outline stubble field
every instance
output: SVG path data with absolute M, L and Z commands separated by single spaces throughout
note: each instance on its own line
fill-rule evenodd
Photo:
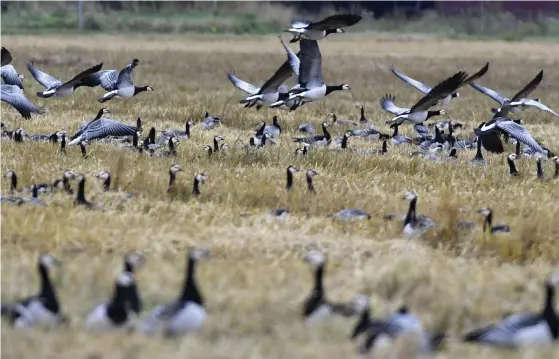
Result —
M 144 136 L 152 125 L 158 130 L 183 127 L 185 119 L 193 119 L 192 138 L 179 144 L 177 159 L 148 158 L 105 144 L 91 143 L 89 159 L 82 159 L 78 146 L 70 147 L 65 157 L 52 144 L 2 142 L 2 171 L 11 168 L 18 174 L 20 187 L 58 179 L 67 168 L 87 175 L 86 197 L 113 211 L 107 213 L 72 207 L 72 198 L 64 194 L 42 196 L 49 208 L 2 206 L 2 301 L 8 301 L 37 292 L 36 259 L 41 252 L 51 252 L 65 263 L 53 274 L 63 309 L 72 319 L 70 326 L 48 331 L 17 332 L 2 323 L 2 357 L 7 359 L 148 358 L 338 358 L 358 355 L 348 337 L 355 320 L 333 318 L 310 328 L 302 322 L 301 305 L 313 285 L 310 271 L 301 260 L 307 249 L 323 249 L 329 259 L 325 280 L 327 295 L 334 300 L 350 300 L 356 293 L 370 293 L 373 315 L 386 315 L 405 302 L 431 329 L 448 331 L 450 337 L 438 358 L 559 358 L 557 347 L 512 353 L 460 344 L 458 334 L 516 311 L 539 310 L 543 302 L 542 282 L 549 271 L 556 270 L 559 257 L 559 192 L 551 161 L 544 162 L 545 181 L 536 179 L 534 159 L 518 160 L 520 178 L 509 178 L 505 155 L 485 154 L 488 168 L 472 167 L 469 163 L 476 151 L 459 151 L 459 165 L 437 163 L 407 156 L 415 148 L 389 146 L 386 156 L 368 156 L 324 149 L 314 150 L 307 159 L 294 155 L 297 145 L 290 141 L 300 123 L 311 123 L 318 129 L 330 111 L 342 119 L 359 120 L 358 104 L 365 105 L 366 115 L 381 132 L 392 133 L 383 122 L 391 118 L 377 103 L 384 93 L 396 94 L 397 104 L 409 108 L 421 95 L 389 72 L 391 63 L 406 74 L 432 85 L 461 69 L 473 74 L 489 60 L 490 70 L 480 83 L 511 96 L 543 68 L 545 79 L 533 95 L 552 108 L 559 109 L 558 44 L 452 41 L 421 38 L 388 38 L 349 34 L 320 41 L 325 82 L 333 84 L 348 83 L 353 90 L 331 94 L 324 100 L 290 113 L 273 110 L 245 110 L 238 103 L 243 94 L 229 83 L 225 73 L 234 69 L 239 77 L 259 85 L 286 59 L 277 37 L 205 37 L 113 36 L 77 37 L 3 37 L 3 44 L 12 52 L 16 69 L 25 74 L 26 95 L 33 103 L 47 106 L 47 113 L 27 121 L 3 103 L 1 120 L 11 129 L 22 126 L 29 134 L 66 130 L 71 136 L 82 122 L 91 120 L 102 106 L 96 100 L 105 92 L 100 88 L 82 88 L 69 98 L 38 99 L 35 94 L 40 88 L 27 71 L 25 62 L 34 59 L 37 67 L 63 80 L 103 60 L 105 69 L 121 69 L 135 57 L 141 59 L 133 77 L 136 85 L 151 85 L 155 90 L 125 101 L 114 100 L 105 104 L 112 112 L 109 117 L 133 125 L 138 115 L 144 120 Z M 208 319 L 202 331 L 177 342 L 122 333 L 90 334 L 82 328 L 84 314 L 94 305 L 108 299 L 124 253 L 136 249 L 146 254 L 148 261 L 138 274 L 139 289 L 148 309 L 177 295 L 184 271 L 186 249 L 193 246 L 210 248 L 214 258 L 200 265 L 198 279 L 207 303 Z M 469 138 L 475 126 L 490 118 L 494 102 L 466 86 L 459 97 L 445 107 L 449 118 L 465 123 L 459 137 Z M 419 194 L 418 211 L 432 217 L 438 225 L 423 238 L 409 242 L 403 237 L 401 224 L 383 221 L 384 213 L 405 213 L 408 207 L 401 194 L 411 190 Z M 483 207 L 494 208 L 496 223 L 509 223 L 513 232 L 506 238 L 488 238 L 480 232 L 457 234 L 453 229 L 457 219 L 482 221 L 475 211 Z M 532 109 L 521 114 L 532 134 L 554 151 L 559 150 L 559 120 Z M 270 123 L 274 114 L 279 114 L 283 132 L 277 146 L 247 151 L 244 147 L 260 119 Z M 94 174 L 109 169 L 124 188 L 137 195 L 125 204 L 104 193 Z M 372 215 L 370 221 L 340 224 L 325 217 L 343 207 L 364 209 Z M 227 153 L 208 158 L 201 148 L 217 135 L 222 135 L 231 148 Z M 168 169 L 175 162 L 185 169 L 177 176 L 179 195 L 172 199 L 167 195 Z M 224 119 L 224 126 L 203 132 L 200 125 L 205 110 Z M 193 177 L 202 170 L 209 176 L 198 199 L 190 195 Z M 410 345 L 401 342 L 394 351 L 379 353 L 378 357 L 411 358 Z M 294 190 L 288 195 L 285 189 L 285 170 L 288 165 L 298 165 Z M 315 179 L 317 195 L 308 195 L 303 172 L 312 168 L 320 173 Z M 293 214 L 283 222 L 266 216 L 271 208 L 289 208 Z M 352 146 L 379 148 L 381 143 L 350 139 Z M 401 127 L 403 134 L 413 136 L 411 125 Z M 9 192 L 8 180 L 2 179 L 2 194 Z M 343 128 L 333 127 L 332 135 L 343 136 Z

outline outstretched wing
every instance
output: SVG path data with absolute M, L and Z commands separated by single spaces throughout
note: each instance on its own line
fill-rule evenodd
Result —
M 417 111 L 424 111 L 434 105 L 438 103 L 438 101 L 455 92 L 463 83 L 467 76 L 465 72 L 461 71 L 446 79 L 441 82 L 436 86 L 426 95 L 417 102 L 411 109 L 412 112 Z
M 80 82 L 85 78 L 90 75 L 98 71 L 102 68 L 103 64 L 104 63 L 100 63 L 96 65 L 79 73 L 70 80 L 65 83 L 61 86 L 67 87 L 72 86 L 79 83 Z
M 34 79 L 47 89 L 51 89 L 52 88 L 61 86 L 63 83 L 52 76 L 46 73 L 41 71 L 35 67 L 34 68 L 33 62 L 27 63 L 27 67 Z
M 21 90 L 15 85 L 1 85 L 1 100 L 11 105 L 26 119 L 30 119 L 32 113 L 41 114 L 45 112 L 44 108 L 35 106 L 26 98 Z
M 527 129 L 516 123 L 513 120 L 507 119 L 505 120 L 497 120 L 495 124 L 498 128 L 507 133 L 512 137 L 528 146 L 538 152 L 545 154 L 546 152 L 535 140 L 532 136 Z
M 107 91 L 112 91 L 116 89 L 116 85 L 118 77 L 119 71 L 115 70 L 101 70 L 103 71 L 98 71 L 84 78 L 81 82 L 84 86 L 93 87 L 101 85 L 100 86 Z
M 527 99 L 523 101 L 523 104 L 526 105 L 530 106 L 535 107 L 543 111 L 548 112 L 552 114 L 557 117 L 559 117 L 559 114 L 558 114 L 542 103 L 536 100 L 531 99 Z
M 312 40 L 302 39 L 300 42 L 300 56 L 299 54 L 300 63 L 299 84 L 304 88 L 311 87 L 320 87 L 323 83 L 321 68 L 321 54 L 316 40 Z
M 120 71 L 118 77 L 116 86 L 118 87 L 116 88 L 124 88 L 133 86 L 132 79 L 131 81 L 131 76 L 132 72 L 137 65 L 138 65 L 139 61 L 138 59 L 133 59 L 132 63 L 130 64 Z
M 337 15 L 330 16 L 316 23 L 312 23 L 306 28 L 314 30 L 322 30 L 342 28 L 351 26 L 355 24 L 361 20 L 363 16 L 351 14 L 339 14 Z
M 23 90 L 23 86 L 19 77 L 19 75 L 15 69 L 11 64 L 9 64 L 4 66 L 0 67 L 0 74 L 2 78 L 6 84 L 15 85 L 16 85 Z
M 495 101 L 502 105 L 503 105 L 511 100 L 508 98 L 493 90 L 478 84 L 473 83 L 475 82 L 470 82 L 469 85 L 478 91 L 493 99 Z
M 408 111 L 409 111 L 409 109 L 403 108 L 396 106 L 394 102 L 395 100 L 395 96 L 388 94 L 381 98 L 380 103 L 381 107 L 386 111 L 398 116 L 399 115 Z
M 402 80 L 415 88 L 424 94 L 430 93 L 431 89 L 432 88 L 423 83 L 419 81 L 413 79 L 399 72 L 392 66 L 391 69 L 392 73 L 396 76 Z
M 228 72 L 227 77 L 235 87 L 250 95 L 254 95 L 258 93 L 260 89 L 249 83 L 240 79 L 236 76 L 234 72 Z
M 532 92 L 534 91 L 536 87 L 540 84 L 543 78 L 543 70 L 541 70 L 540 73 L 521 90 L 516 94 L 515 94 L 511 100 L 511 102 L 516 101 L 527 96 Z

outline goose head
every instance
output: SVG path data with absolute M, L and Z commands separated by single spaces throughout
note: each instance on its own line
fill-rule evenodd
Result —
M 311 169 L 307 171 L 306 176 L 309 178 L 311 178 L 319 174 L 318 171 L 314 170 L 315 169 Z
M 551 272 L 553 273 L 549 274 L 546 280 L 546 284 L 549 286 L 554 288 L 559 287 L 559 271 L 555 271 L 557 272 Z
M 191 120 L 190 120 L 186 123 L 190 126 L 193 126 L 194 124 L 195 123 Z
M 170 172 L 174 174 L 178 173 L 179 172 L 183 171 L 182 167 L 181 166 L 177 164 L 173 164 L 170 168 Z
M 220 141 L 224 140 L 224 138 L 220 136 L 215 136 L 214 139 L 214 141 Z
M 212 147 L 209 145 L 205 145 L 203 148 L 204 151 L 208 152 L 212 151 Z
M 559 165 L 559 156 L 554 156 L 552 159 L 555 163 Z
M 508 155 L 508 159 L 512 161 L 516 160 L 517 159 L 517 155 L 515 153 L 511 153 Z
M 146 89 L 146 91 L 154 91 L 154 90 L 152 86 L 147 86 Z
M 324 254 L 321 252 L 317 250 L 313 250 L 309 252 L 304 256 L 304 261 L 310 265 L 312 266 L 310 267 L 316 268 L 322 265 L 326 262 L 326 258 Z
M 288 172 L 292 173 L 299 172 L 299 168 L 296 167 L 291 165 L 292 166 L 290 166 L 287 168 Z
M 488 208 L 483 208 L 477 211 L 480 215 L 481 215 L 485 217 L 489 216 L 492 212 L 492 209 Z
M 189 251 L 189 258 L 193 260 L 197 260 L 208 259 L 212 256 L 210 250 L 201 248 L 194 248 Z
M 402 199 L 409 201 L 411 201 L 417 198 L 417 194 L 416 194 L 413 192 L 407 192 L 403 195 Z
M 137 251 L 132 251 L 125 255 L 124 259 L 125 263 L 125 266 L 129 268 L 134 269 L 138 268 L 144 265 L 146 261 L 146 256 L 141 253 Z
M 207 179 L 207 175 L 204 173 L 203 172 L 199 173 L 199 174 L 195 176 L 195 179 L 200 183 L 205 183 L 205 182 Z
M 104 170 L 102 171 L 101 171 L 94 177 L 104 180 L 108 180 L 106 179 L 110 178 L 110 173 L 108 171 Z
M 61 264 L 61 261 L 60 261 L 55 257 L 51 254 L 47 253 L 40 256 L 39 261 L 39 265 L 45 268 L 50 269 L 56 266 Z
M 111 113 L 109 109 L 107 108 L 101 108 L 99 112 L 101 113 L 99 114 L 106 114 Z
M 339 85 L 341 86 L 341 90 L 351 90 L 351 87 L 347 84 L 341 84 L 343 85 Z

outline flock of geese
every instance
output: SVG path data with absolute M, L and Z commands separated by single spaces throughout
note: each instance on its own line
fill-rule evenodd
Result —
M 559 116 L 538 99 L 527 98 L 543 80 L 543 70 L 511 99 L 477 83 L 490 70 L 488 64 L 471 76 L 462 70 L 431 87 L 392 68 L 393 75 L 424 94 L 422 98 L 410 107 L 398 107 L 395 96 L 387 93 L 380 101 L 380 107 L 394 117 L 385 123 L 394 131 L 391 135 L 377 130 L 366 116 L 364 107 L 359 105 L 360 117 L 357 121 L 338 119 L 336 114 L 328 114 L 332 121 L 322 122 L 322 134 L 315 134 L 315 128 L 309 124 L 301 124 L 297 129 L 306 136 L 293 138 L 294 142 L 303 145 L 294 152 L 308 157 L 314 148 L 321 147 L 367 155 L 382 155 L 388 151 L 388 145 L 418 145 L 412 155 L 439 162 L 458 162 L 457 150 L 477 149 L 471 164 L 486 166 L 482 151 L 504 153 L 503 141 L 516 143 L 516 151 L 506 156 L 511 177 L 520 175 L 513 162 L 522 157 L 536 157 L 538 178 L 544 179 L 542 162 L 551 157 L 555 163 L 555 177 L 559 177 L 559 158 L 549 149 L 534 139 L 521 120 L 508 117 L 532 107 Z M 331 34 L 340 33 L 361 20 L 361 16 L 341 13 L 316 22 L 294 21 L 288 31 L 294 35 L 290 43 L 299 43 L 299 53 L 295 52 L 279 37 L 288 58 L 260 88 L 241 79 L 233 71 L 226 75 L 233 85 L 248 95 L 239 102 L 246 107 L 260 109 L 264 107 L 293 111 L 309 103 L 318 101 L 334 92 L 351 90 L 349 84 L 327 85 L 324 81 L 319 41 Z M 124 269 L 116 279 L 113 296 L 106 303 L 97 305 L 86 317 L 85 326 L 94 330 L 118 329 L 135 330 L 148 334 L 162 333 L 166 336 L 177 336 L 200 329 L 206 318 L 204 301 L 195 278 L 196 262 L 209 256 L 207 250 L 193 249 L 188 253 L 185 279 L 182 291 L 173 301 L 155 308 L 140 323 L 136 320 L 141 312 L 142 304 L 135 278 L 135 271 L 145 260 L 144 256 L 136 252 L 126 255 Z M 92 140 L 111 144 L 124 150 L 155 157 L 175 157 L 177 144 L 189 139 L 194 122 L 187 119 L 184 129 L 169 129 L 157 132 L 153 126 L 142 141 L 142 121 L 139 117 L 133 126 L 105 117 L 110 111 L 103 107 L 91 121 L 83 125 L 70 137 L 62 129 L 50 134 L 28 135 L 23 128 L 8 130 L 2 122 L 2 138 L 19 143 L 26 141 L 48 141 L 60 145 L 60 152 L 66 154 L 66 146 L 79 145 L 84 159 L 88 157 L 87 146 Z M 395 338 L 410 331 L 420 333 L 422 350 L 429 352 L 437 349 L 446 335 L 424 329 L 421 321 L 404 306 L 391 316 L 383 319 L 371 317 L 368 297 L 358 296 L 350 303 L 333 303 L 325 295 L 323 283 L 326 255 L 313 250 L 304 258 L 314 270 L 314 286 L 304 305 L 303 315 L 309 323 L 332 314 L 360 317 L 350 337 L 366 336 L 359 350 L 368 351 L 382 337 Z M 559 273 L 552 273 L 546 281 L 546 299 L 544 309 L 537 314 L 519 314 L 508 317 L 495 324 L 475 330 L 463 336 L 462 340 L 508 347 L 518 347 L 555 342 L 559 334 L 559 321 L 553 305 L 555 289 L 559 284 Z M 31 62 L 26 65 L 33 78 L 46 89 L 36 95 L 42 99 L 70 95 L 79 88 L 100 86 L 108 92 L 97 101 L 104 103 L 116 98 L 129 98 L 154 89 L 150 86 L 135 86 L 131 75 L 141 61 L 134 59 L 121 70 L 102 70 L 102 63 L 85 70 L 64 83 L 39 69 Z M 15 327 L 24 328 L 39 325 L 53 325 L 66 322 L 48 272 L 58 262 L 50 253 L 40 256 L 38 266 L 41 283 L 40 294 L 12 304 L 2 304 L 2 316 L 8 316 Z M 460 97 L 458 90 L 468 85 L 496 101 L 500 107 L 491 109 L 493 116 L 475 129 L 473 138 L 460 140 L 455 134 L 463 125 L 450 120 L 427 126 L 426 121 L 446 113 L 444 109 L 433 109 Z M 23 189 L 32 193 L 30 197 L 17 197 L 13 194 L 18 191 L 17 173 L 7 169 L 5 176 L 9 179 L 11 196 L 1 196 L 2 204 L 48 206 L 39 196 L 43 192 L 62 191 L 75 196 L 73 204 L 96 210 L 102 207 L 87 200 L 85 194 L 85 175 L 68 170 L 52 183 L 33 184 Z M 24 77 L 11 65 L 12 55 L 3 46 L 1 56 L 1 100 L 9 104 L 26 119 L 45 113 L 45 109 L 30 102 L 22 90 Z M 402 221 L 403 233 L 410 238 L 417 237 L 436 224 L 430 217 L 417 214 L 417 194 L 408 191 L 402 198 L 410 202 L 406 215 L 386 215 L 384 219 Z M 270 125 L 262 121 L 249 139 L 247 149 L 273 146 L 282 133 L 279 117 L 275 115 Z M 493 225 L 493 211 L 488 207 L 478 211 L 484 218 L 483 231 L 493 234 L 511 231 L 507 224 Z M 328 217 L 345 221 L 370 219 L 371 215 L 360 209 L 346 208 Z M 222 136 L 216 135 L 211 145 L 204 145 L 203 150 L 210 156 L 229 149 Z M 351 137 L 382 141 L 380 148 L 368 149 L 348 146 Z M 212 130 L 222 125 L 222 119 L 205 112 L 201 124 L 202 130 Z M 176 191 L 176 178 L 182 167 L 175 163 L 170 167 L 168 192 Z M 207 179 L 206 173 L 199 173 L 193 178 L 192 195 L 200 195 L 200 187 Z M 111 173 L 102 170 L 96 177 L 103 181 L 103 190 L 111 192 Z M 290 191 L 294 185 L 294 174 L 301 170 L 290 165 L 287 169 L 286 190 Z M 307 189 L 311 193 L 317 192 L 312 178 L 320 173 L 309 168 L 306 172 Z M 417 136 L 413 138 L 399 135 L 399 126 L 411 124 Z M 350 127 L 341 138 L 332 138 L 329 129 L 333 126 Z M 286 209 L 278 208 L 269 212 L 281 219 L 290 212 Z M 290 89 L 283 83 L 294 75 L 298 83 Z M 117 193 L 128 200 L 134 196 L 117 189 Z M 472 227 L 472 223 L 460 222 L 459 226 Z M 76 192 L 72 187 L 72 181 L 78 181 Z M 450 153 L 446 156 L 436 155 L 446 151 Z

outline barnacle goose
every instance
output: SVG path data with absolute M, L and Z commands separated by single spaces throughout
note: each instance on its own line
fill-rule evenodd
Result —
M 446 336 L 444 333 L 433 333 L 425 329 L 419 318 L 410 312 L 406 306 L 401 306 L 396 313 L 383 320 L 372 320 L 369 325 L 366 331 L 367 335 L 362 345 L 359 349 L 360 353 L 365 353 L 370 350 L 381 335 L 387 336 L 392 339 L 404 334 L 413 333 L 419 335 L 420 345 L 420 352 L 425 355 L 437 350 Z
M 273 119 L 273 125 L 269 126 L 265 126 L 263 130 L 263 134 L 269 134 L 272 138 L 276 138 L 280 136 L 282 130 L 278 121 L 279 120 L 278 116 L 274 116 Z
M 493 212 L 491 208 L 483 208 L 479 210 L 478 209 L 478 213 L 484 217 L 483 231 L 493 234 L 507 233 L 510 232 L 510 226 L 505 224 L 493 225 Z
M 219 141 L 225 140 L 224 139 L 224 138 L 220 136 L 214 136 L 213 143 L 213 152 L 219 152 L 220 148 L 219 145 Z
M 423 235 L 427 230 L 436 224 L 427 217 L 418 217 L 416 213 L 417 199 L 417 195 L 412 192 L 407 192 L 402 198 L 410 202 L 408 212 L 404 221 L 404 226 L 403 230 L 405 235 L 410 239 L 418 237 Z
M 298 172 L 299 172 L 299 169 L 296 167 L 291 165 L 289 166 L 288 166 L 286 171 L 287 175 L 286 180 L 286 187 L 287 191 L 291 190 L 291 189 L 293 186 L 293 173 Z
M 512 153 L 507 156 L 507 161 L 509 168 L 509 172 L 510 176 L 518 176 L 518 172 L 514 163 L 514 162 L 517 158 L 517 155 L 513 153 Z
M 333 303 L 328 300 L 325 294 L 324 289 L 323 280 L 326 263 L 326 257 L 321 251 L 313 250 L 305 255 L 304 261 L 311 266 L 314 276 L 314 283 L 311 292 L 305 300 L 303 304 L 303 316 L 306 322 L 310 324 L 327 317 L 333 314 L 337 314 L 346 317 L 352 316 L 358 314 L 355 303 Z
M 309 137 L 297 138 L 293 138 L 294 142 L 301 143 L 305 143 L 314 146 L 326 146 L 330 144 L 331 142 L 331 136 L 327 129 L 330 125 L 327 121 L 322 124 L 323 135 L 317 135 Z
M 311 169 L 306 172 L 306 179 L 308 191 L 311 193 L 316 193 L 315 186 L 314 188 L 313 181 L 313 177 L 319 174 L 316 170 L 312 169 Z
M 202 184 L 205 183 L 206 179 L 207 181 L 207 177 L 203 172 L 198 174 L 194 177 L 193 185 L 193 189 L 192 193 L 197 196 L 201 194 L 199 187 L 201 183 Z
M 547 278 L 545 282 L 545 297 L 544 306 L 539 313 L 531 313 L 513 314 L 494 324 L 471 331 L 463 336 L 464 342 L 473 342 L 500 347 L 516 348 L 531 347 L 538 347 L 550 345 L 558 340 L 559 334 L 559 320 L 554 304 L 556 288 L 559 286 L 559 272 L 552 272 Z
M 121 89 L 126 81 L 125 78 L 123 82 L 122 76 L 126 74 L 120 75 L 122 71 L 128 71 L 130 76 L 131 70 L 128 70 L 132 63 L 120 71 L 116 70 L 104 70 L 98 71 L 88 76 L 82 80 L 79 86 L 83 86 L 92 87 L 101 86 L 105 91 L 111 92 L 119 89 L 119 85 Z M 146 91 L 154 91 L 151 86 L 134 86 L 135 91 L 134 95 Z
M 502 143 L 498 135 L 498 132 L 507 134 L 538 152 L 544 155 L 548 155 L 548 151 L 541 147 L 539 143 L 534 139 L 528 130 L 510 118 L 502 117 L 498 117 L 486 122 L 482 123 L 480 127 L 475 129 L 474 130 L 477 136 L 481 137 L 481 141 L 486 150 L 498 153 L 503 153 L 503 148 Z
M 106 170 L 103 170 L 94 176 L 97 178 L 103 181 L 103 189 L 106 193 L 107 192 L 111 191 L 111 182 L 112 178 L 110 172 Z M 132 193 L 120 193 L 120 192 L 116 194 L 120 195 L 123 198 L 129 199 L 133 196 Z
M 75 174 L 73 171 L 67 170 L 63 173 L 62 179 L 56 179 L 53 184 L 53 188 L 57 189 L 61 189 L 65 191 L 70 195 L 74 193 L 73 189 L 71 187 L 70 181 L 75 179 Z
M 78 180 L 78 188 L 76 196 L 73 201 L 73 205 L 76 206 L 83 206 L 87 208 L 88 209 L 100 208 L 100 206 L 89 201 L 85 198 L 85 181 L 86 183 L 85 175 L 81 174 L 76 174 L 74 179 Z
M 442 81 L 416 103 L 410 110 L 395 117 L 390 121 L 390 124 L 396 123 L 400 124 L 406 121 L 416 124 L 425 122 L 429 117 L 429 108 L 435 105 L 441 100 L 455 92 L 464 85 L 482 76 L 487 72 L 488 67 L 487 65 L 475 74 L 469 77 L 466 72 L 461 71 Z
M 202 128 L 205 130 L 209 130 L 219 126 L 222 124 L 222 119 L 219 117 L 210 116 L 208 112 L 206 111 L 205 110 L 204 118 L 202 122 Z
M 97 306 L 86 316 L 85 323 L 86 328 L 93 331 L 103 331 L 119 329 L 128 330 L 133 330 L 133 321 L 132 323 L 133 315 L 131 309 L 128 303 L 136 301 L 137 292 L 134 275 L 128 272 L 123 272 L 117 277 L 114 292 L 109 302 Z
M 84 140 L 91 141 L 91 140 L 104 138 L 110 136 L 133 136 L 136 131 L 136 126 L 126 125 L 114 120 L 101 117 L 107 113 L 111 113 L 107 108 L 101 108 L 93 120 L 88 123 L 81 126 L 76 133 L 72 136 L 68 146 L 78 144 Z
M 529 107 L 535 107 L 543 111 L 548 112 L 559 118 L 559 115 L 546 106 L 538 99 L 534 99 L 526 98 L 529 94 L 535 90 L 541 82 L 543 78 L 543 70 L 541 70 L 530 82 L 510 99 L 494 90 L 488 88 L 474 83 L 469 83 L 473 88 L 489 97 L 500 104 L 501 107 L 492 110 L 496 117 L 506 117 L 510 113 L 517 113 L 526 109 Z
M 372 123 L 365 117 L 365 113 L 364 106 L 362 105 L 357 105 L 356 108 L 360 109 L 360 117 L 359 122 L 362 124 L 366 124 L 370 125 Z
M 182 291 L 178 298 L 168 304 L 160 305 L 154 308 L 148 317 L 143 322 L 140 327 L 140 331 L 146 334 L 155 334 L 162 324 L 165 336 L 177 336 L 196 331 L 203 325 L 207 316 L 203 298 L 199 290 L 195 275 L 195 271 L 197 262 L 210 256 L 209 250 L 194 249 L 189 252 L 188 256 L 187 271 Z
M 31 119 L 31 114 L 42 114 L 46 112 L 45 107 L 37 107 L 30 102 L 25 96 L 23 92 L 19 87 L 15 85 L 5 84 L 1 84 L 0 87 L 1 100 L 9 104 L 19 112 L 23 118 L 27 119 Z
M 47 89 L 41 92 L 37 92 L 37 96 L 44 98 L 48 98 L 54 96 L 68 96 L 72 94 L 84 78 L 95 72 L 99 71 L 102 67 L 104 63 L 101 63 L 83 71 L 67 82 L 63 83 L 50 75 L 35 68 L 32 61 L 27 66 L 34 79 Z
M 299 57 L 300 61 L 300 69 L 298 77 L 298 83 L 300 87 L 296 89 L 294 88 L 290 90 L 288 100 L 291 100 L 299 98 L 312 101 L 321 99 L 334 91 L 343 90 L 350 90 L 349 85 L 344 84 L 333 86 L 327 85 L 323 82 L 322 75 L 322 58 L 317 41 L 304 39 L 300 41 L 301 52 Z M 274 108 L 283 105 L 286 101 L 282 100 L 274 103 L 269 107 Z
M 139 93 L 146 91 L 155 91 L 151 86 L 136 87 L 133 83 L 131 77 L 133 71 L 138 64 L 139 60 L 135 58 L 132 62 L 119 72 L 117 80 L 115 86 L 114 90 L 110 91 L 97 100 L 98 102 L 103 103 L 115 98 L 133 97 Z
M 208 154 L 208 157 L 211 157 L 213 152 L 212 146 L 208 145 L 204 145 L 203 150 L 204 152 L 205 150 Z
M 294 43 L 303 39 L 316 40 L 320 40 L 333 33 L 342 33 L 344 32 L 343 28 L 351 26 L 355 24 L 361 20 L 363 16 L 351 14 L 336 14 L 328 17 L 320 21 L 316 22 L 296 20 L 291 23 L 291 28 L 285 31 L 293 34 L 294 36 L 290 43 Z
M 340 221 L 347 222 L 349 221 L 368 220 L 371 218 L 370 214 L 360 209 L 349 209 L 345 208 L 337 212 L 328 216 L 328 218 Z
M 38 264 L 38 270 L 41 284 L 39 292 L 37 295 L 26 298 L 15 303 L 2 303 L 1 308 L 1 315 L 9 317 L 14 327 L 19 328 L 25 328 L 37 325 L 50 326 L 57 325 L 67 320 L 61 313 L 60 306 L 54 286 L 52 285 L 49 273 L 53 267 L 60 264 L 60 261 L 50 254 L 44 254 L 39 257 Z
M 162 132 L 158 140 L 158 143 L 161 144 L 168 142 L 169 137 L 175 136 L 177 139 L 182 141 L 187 140 L 190 138 L 190 129 L 194 124 L 194 122 L 190 120 L 186 120 L 185 123 L 185 129 L 184 131 L 180 130 L 166 130 Z
M 177 173 L 183 171 L 182 167 L 181 166 L 177 164 L 173 164 L 170 168 L 169 173 L 169 183 L 167 192 L 171 192 L 174 187 L 175 182 Z
M 398 131 L 399 127 L 396 123 L 393 125 L 389 126 L 394 129 L 391 140 L 391 144 L 398 145 L 406 143 L 412 143 L 413 141 L 410 137 L 398 135 Z

